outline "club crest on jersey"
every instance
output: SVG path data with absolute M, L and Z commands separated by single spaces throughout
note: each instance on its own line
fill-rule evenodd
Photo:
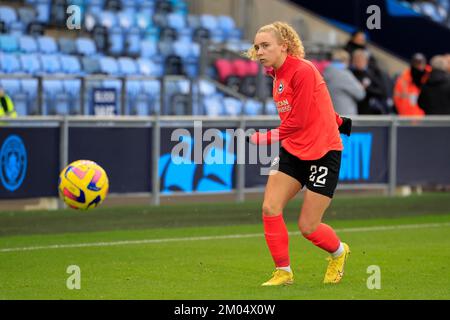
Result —
M 284 88 L 284 84 L 280 81 L 278 88 L 278 93 L 282 93 L 282 92 Z

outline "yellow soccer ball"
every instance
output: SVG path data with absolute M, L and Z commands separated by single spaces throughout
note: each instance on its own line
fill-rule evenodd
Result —
M 61 171 L 59 178 L 58 189 L 60 198 L 70 207 L 76 209 L 86 210 L 94 208 L 98 206 L 104 201 L 107 196 L 109 187 L 109 181 L 105 170 L 95 162 L 88 160 L 78 160 L 71 163 Z

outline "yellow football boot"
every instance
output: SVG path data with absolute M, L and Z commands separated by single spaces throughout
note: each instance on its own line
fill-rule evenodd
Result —
M 279 269 L 276 269 L 273 273 L 271 279 L 261 285 L 264 286 L 271 286 L 288 285 L 292 284 L 294 280 L 293 273 Z
M 351 253 L 349 247 L 346 243 L 342 243 L 344 248 L 344 251 L 339 257 L 335 258 L 329 257 L 328 259 L 329 263 L 327 269 L 323 282 L 323 283 L 327 284 L 328 283 L 336 283 L 340 282 L 344 274 L 344 267 L 347 259 L 350 253 Z

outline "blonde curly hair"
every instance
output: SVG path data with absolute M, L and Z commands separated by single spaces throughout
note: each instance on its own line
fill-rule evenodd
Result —
M 303 44 L 301 39 L 297 32 L 289 24 L 284 22 L 277 21 L 270 24 L 264 26 L 259 29 L 256 33 L 269 32 L 273 32 L 277 39 L 279 44 L 287 44 L 287 53 L 292 56 L 299 58 L 304 58 L 305 54 Z M 245 54 L 245 55 L 252 60 L 257 60 L 255 46 L 251 46 Z

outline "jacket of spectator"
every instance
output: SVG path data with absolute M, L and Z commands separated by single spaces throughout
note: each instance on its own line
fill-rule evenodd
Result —
M 394 104 L 399 115 L 408 116 L 420 116 L 424 115 L 424 111 L 418 106 L 418 97 L 420 93 L 421 87 L 428 77 L 431 70 L 430 66 L 426 65 L 426 61 L 424 56 L 420 54 L 415 54 L 412 59 L 410 68 L 406 69 L 397 79 L 394 88 Z
M 333 103 L 334 108 L 337 113 L 344 115 L 358 115 L 358 106 L 357 102 L 361 100 L 365 97 L 365 91 L 362 85 L 346 67 L 345 63 L 333 62 L 324 70 L 324 75 Z
M 419 96 L 418 103 L 427 115 L 435 115 L 450 114 L 450 74 L 446 72 L 447 63 L 444 57 L 437 57 L 435 61 L 432 60 L 432 65 L 433 69 L 427 82 L 423 85 L 422 90 Z
M 4 93 L 3 89 L 0 88 L 0 117 L 10 117 L 14 118 L 17 117 L 17 113 L 16 113 L 14 105 L 12 101 L 8 95 Z

